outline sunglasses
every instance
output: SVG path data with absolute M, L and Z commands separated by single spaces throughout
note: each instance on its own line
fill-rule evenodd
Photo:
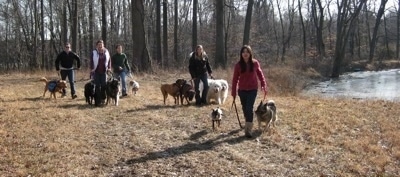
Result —
M 69 46 L 65 46 L 65 48 L 71 48 Z

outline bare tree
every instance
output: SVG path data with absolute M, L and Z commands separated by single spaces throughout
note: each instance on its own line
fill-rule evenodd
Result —
M 354 5 L 354 9 L 351 5 L 351 1 L 349 0 L 342 0 L 341 2 L 338 0 L 338 5 L 337 28 L 337 36 L 335 50 L 334 59 L 331 77 L 336 78 L 340 76 L 342 62 L 345 56 L 345 50 L 348 39 L 349 34 L 349 30 L 353 27 L 354 23 L 354 22 L 367 0 L 360 0 L 360 2 L 359 3 Z
M 249 44 L 250 38 L 250 29 L 251 25 L 252 15 L 254 0 L 248 0 L 248 4 L 247 7 L 245 23 L 244 32 L 243 41 L 243 45 L 245 45 Z
M 163 0 L 163 66 L 168 67 L 169 60 L 168 57 L 168 5 L 167 0 Z
M 215 66 L 217 67 L 221 67 L 226 68 L 226 64 L 227 64 L 225 57 L 225 53 L 224 40 L 225 42 L 224 35 L 224 12 L 225 0 L 218 0 L 216 3 L 216 47 L 215 62 Z
M 162 67 L 162 56 L 161 33 L 161 0 L 156 0 L 156 36 L 155 34 L 156 42 L 156 59 L 159 65 L 160 64 Z
M 386 4 L 388 0 L 381 0 L 381 1 L 378 12 L 376 17 L 375 26 L 374 26 L 372 38 L 369 47 L 370 47 L 369 60 L 370 63 L 373 62 L 373 57 L 375 52 L 377 37 L 378 29 L 380 25 L 381 19 L 384 13 Z
M 144 0 L 131 0 L 131 4 L 132 8 L 131 9 L 132 23 L 134 27 L 133 29 L 132 27 L 132 32 L 133 52 L 132 58 L 134 66 L 133 65 L 138 73 L 140 68 L 141 70 L 142 71 L 152 71 L 151 62 L 150 56 L 148 51 L 145 37 L 144 18 L 144 5 L 143 7 Z
M 174 50 L 173 55 L 176 63 L 179 63 L 178 54 L 178 0 L 174 0 L 174 44 L 173 42 L 174 46 Z
M 316 29 L 316 34 L 317 44 L 316 46 L 319 56 L 325 57 L 325 45 L 323 40 L 323 36 L 324 18 L 324 8 L 322 7 L 321 0 L 312 0 L 312 11 L 314 26 Z
M 106 6 L 106 0 L 101 0 L 101 15 L 102 13 L 101 18 L 102 16 L 101 21 L 101 28 L 102 40 L 104 41 L 104 45 L 107 45 L 107 23 Z
M 198 0 L 193 0 L 193 6 L 192 23 L 192 49 L 193 51 L 198 44 L 197 39 L 197 22 Z M 218 0 L 217 3 L 219 2 Z

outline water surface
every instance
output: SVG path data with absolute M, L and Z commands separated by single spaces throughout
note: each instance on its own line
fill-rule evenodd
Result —
M 302 94 L 309 95 L 316 95 L 330 97 L 342 97 L 360 99 L 376 99 L 392 101 L 400 101 L 400 69 L 391 69 L 393 70 L 377 71 L 366 71 L 350 73 L 342 75 L 338 78 L 318 83 L 319 84 L 312 85 L 304 90 Z

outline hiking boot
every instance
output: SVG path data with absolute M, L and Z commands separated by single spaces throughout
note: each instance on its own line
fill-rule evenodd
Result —
M 127 93 L 123 93 L 122 96 L 123 97 L 125 97 L 129 95 Z
M 72 99 L 78 98 L 76 97 L 78 96 L 74 94 L 73 96 L 72 94 Z

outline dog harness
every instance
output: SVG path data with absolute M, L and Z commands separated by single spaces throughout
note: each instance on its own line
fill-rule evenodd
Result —
M 53 80 L 54 81 L 49 81 L 48 88 L 48 89 L 50 92 L 54 92 L 54 91 L 57 86 L 57 81 Z

